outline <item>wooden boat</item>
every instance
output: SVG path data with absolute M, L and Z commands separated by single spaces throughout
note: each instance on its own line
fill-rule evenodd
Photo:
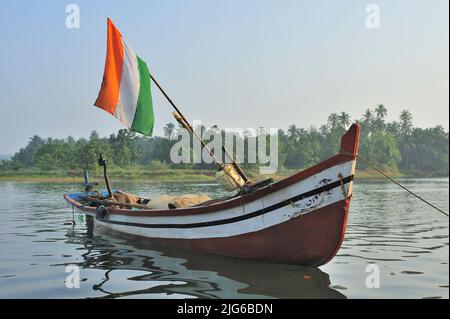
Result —
M 66 194 L 63 198 L 77 209 L 94 218 L 95 225 L 136 238 L 142 242 L 149 241 L 154 244 L 247 259 L 278 263 L 295 264 L 305 266 L 319 266 L 325 264 L 335 256 L 343 242 L 351 197 L 360 132 L 360 126 L 354 123 L 341 139 L 340 152 L 331 158 L 280 181 L 235 196 L 190 207 L 162 210 L 141 209 L 112 206 L 99 206 L 94 203 L 87 205 L 82 201 L 89 193 Z M 122 191 L 113 190 L 118 193 Z

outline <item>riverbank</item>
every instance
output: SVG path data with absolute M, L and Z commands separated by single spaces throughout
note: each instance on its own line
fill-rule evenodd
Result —
M 114 169 L 109 172 L 110 180 L 115 181 L 132 180 L 159 183 L 181 182 L 190 183 L 215 183 L 214 171 L 210 170 L 169 169 L 159 170 L 150 170 L 133 168 L 128 170 L 122 169 Z M 83 183 L 83 172 L 79 171 L 53 171 L 23 170 L 21 171 L 12 171 L 0 172 L 0 181 L 33 182 L 49 182 L 72 183 Z M 260 175 L 255 171 L 247 171 L 248 176 L 252 179 L 257 181 L 268 177 L 272 177 L 276 180 L 280 180 L 296 173 L 299 170 L 284 170 L 272 175 Z M 357 179 L 371 180 L 384 179 L 379 173 L 372 169 L 357 169 L 356 176 Z M 384 172 L 393 178 L 412 177 L 449 177 L 447 176 L 440 176 L 422 175 L 422 176 L 403 174 L 396 170 L 385 169 Z M 99 171 L 92 174 L 91 178 L 91 182 L 103 182 L 103 177 Z

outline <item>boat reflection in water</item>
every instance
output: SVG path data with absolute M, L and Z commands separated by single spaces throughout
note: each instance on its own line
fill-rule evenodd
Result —
M 147 242 L 144 246 L 136 240 L 131 240 L 101 228 L 94 228 L 92 220 L 88 216 L 86 232 L 81 232 L 75 228 L 67 233 L 68 243 L 79 244 L 83 245 L 87 251 L 81 255 L 85 260 L 77 264 L 83 269 L 91 269 L 104 270 L 104 275 L 92 288 L 98 292 L 100 298 L 121 298 L 125 297 L 134 298 L 346 298 L 341 293 L 331 288 L 329 276 L 318 268 L 309 268 L 291 265 L 272 264 L 231 258 L 207 254 L 202 254 L 156 247 L 149 247 Z M 115 282 L 114 273 L 119 273 L 118 277 L 126 276 L 126 283 L 121 285 Z

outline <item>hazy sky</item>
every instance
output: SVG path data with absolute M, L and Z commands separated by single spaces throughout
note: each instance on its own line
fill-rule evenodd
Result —
M 360 117 L 364 110 L 383 102 L 388 108 L 388 120 L 396 119 L 402 108 L 408 108 L 413 112 L 415 126 L 427 127 L 439 124 L 449 128 L 449 18 L 448 0 L 408 0 L 368 1 L 356 0 L 300 1 L 228 0 L 78 1 L 50 1 L 3 1 L 0 6 L 0 37 L 2 41 L 0 53 L 0 154 L 12 154 L 27 143 L 28 138 L 35 134 L 45 137 L 88 136 L 93 129 L 106 136 L 122 127 L 116 119 L 92 105 L 96 98 L 102 79 L 106 46 L 106 18 L 111 17 L 129 44 L 139 56 L 147 62 L 151 71 L 190 119 L 202 119 L 205 125 L 217 124 L 221 127 L 286 127 L 293 123 L 303 127 L 325 123 L 330 112 L 347 111 L 354 119 Z M 160 135 L 164 124 L 172 120 L 170 107 L 153 86 L 155 114 L 155 132 Z M 372 2 L 380 6 L 381 29 L 366 29 L 366 6 Z M 65 8 L 70 2 L 79 5 L 81 12 L 80 29 L 67 29 Z

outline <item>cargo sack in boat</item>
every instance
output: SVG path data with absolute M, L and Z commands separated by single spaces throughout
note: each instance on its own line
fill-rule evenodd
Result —
M 245 185 L 245 181 L 243 179 L 236 170 L 232 164 L 225 164 L 222 168 L 218 170 L 215 174 L 217 181 L 221 187 L 230 192 L 242 187 Z
M 120 203 L 138 204 L 139 202 L 139 197 L 131 194 L 123 193 L 115 193 L 113 194 L 114 200 L 115 200 Z
M 194 195 L 196 194 L 187 194 L 185 195 L 176 196 L 168 195 L 162 195 L 154 197 L 150 201 L 147 205 L 149 209 L 156 209 L 163 210 L 168 209 L 188 207 L 197 205 L 209 200 L 211 198 L 204 194 Z

